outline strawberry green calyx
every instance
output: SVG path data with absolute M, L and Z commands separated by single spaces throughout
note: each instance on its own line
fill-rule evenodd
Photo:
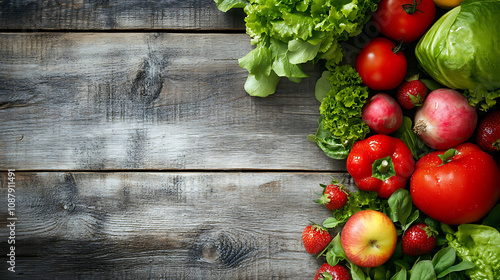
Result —
M 424 98 L 422 98 L 422 97 L 418 92 L 416 96 L 415 96 L 411 94 L 409 94 L 409 97 L 414 106 L 422 106 L 422 105 Z
M 437 231 L 431 227 L 427 225 L 428 226 L 420 226 L 421 229 L 423 229 L 429 238 L 432 237 L 434 237 L 438 235 L 438 231 Z
M 500 150 L 500 139 L 497 139 L 492 145 L 492 147 L 496 149 L 496 150 Z

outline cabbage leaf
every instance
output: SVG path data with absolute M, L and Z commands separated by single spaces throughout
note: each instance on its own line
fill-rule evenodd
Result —
M 452 89 L 463 90 L 463 94 L 468 98 L 470 104 L 484 111 L 494 106 L 500 95 L 500 22 L 500 0 L 465 0 L 461 5 L 454 8 L 438 19 L 419 41 L 415 49 L 415 53 L 418 61 L 424 70 L 434 79 L 441 84 Z

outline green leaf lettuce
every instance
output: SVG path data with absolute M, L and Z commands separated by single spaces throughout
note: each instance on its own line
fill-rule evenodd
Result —
M 467 270 L 466 273 L 472 280 L 491 280 L 500 279 L 500 233 L 495 228 L 483 225 L 473 224 L 465 224 L 458 226 L 458 232 L 447 234 L 447 239 L 450 247 L 453 247 L 456 251 L 458 256 L 463 260 L 474 263 L 475 267 Z
M 251 43 L 257 47 L 239 61 L 241 66 L 249 71 L 248 79 L 245 85 L 245 89 L 250 95 L 264 97 L 274 93 L 281 77 L 286 77 L 293 81 L 298 82 L 307 75 L 302 72 L 301 65 L 308 62 L 317 62 L 322 59 L 326 60 L 328 65 L 337 65 L 342 59 L 343 55 L 339 42 L 359 34 L 370 18 L 372 12 L 376 10 L 378 0 L 250 0 L 246 1 L 230 0 L 215 0 L 220 11 L 226 11 L 232 8 L 243 8 L 245 13 L 246 32 L 251 38 Z

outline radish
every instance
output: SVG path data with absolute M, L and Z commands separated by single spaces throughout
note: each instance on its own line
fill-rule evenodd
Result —
M 380 134 L 389 134 L 394 132 L 401 126 L 403 118 L 402 109 L 395 99 L 384 93 L 379 93 L 371 97 L 362 108 L 362 119 L 368 126 L 372 130 Z
M 477 123 L 477 113 L 474 107 L 470 106 L 466 98 L 456 90 L 442 88 L 432 91 L 427 97 L 421 107 L 416 110 L 414 121 L 414 131 L 427 146 L 439 150 L 446 150 L 464 142 L 470 138 L 473 134 Z

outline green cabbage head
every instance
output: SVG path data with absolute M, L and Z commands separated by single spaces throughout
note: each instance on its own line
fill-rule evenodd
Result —
M 439 18 L 420 40 L 417 45 L 415 51 L 418 62 L 429 75 L 438 82 L 447 87 L 455 89 L 461 89 L 469 95 L 469 102 L 473 105 L 483 102 L 482 107 L 492 107 L 495 103 L 494 99 L 500 97 L 500 0 L 465 0 L 461 5 L 454 8 Z

